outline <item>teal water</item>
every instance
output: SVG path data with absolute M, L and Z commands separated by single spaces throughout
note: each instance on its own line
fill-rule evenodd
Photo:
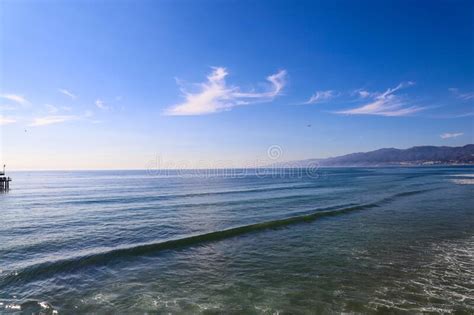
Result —
M 441 313 L 474 314 L 474 167 L 421 167 L 414 168 L 328 168 L 309 174 L 289 170 L 276 172 L 237 171 L 227 174 L 199 171 L 149 173 L 145 171 L 12 172 L 12 191 L 0 195 L 0 314 L 266 314 L 375 313 Z

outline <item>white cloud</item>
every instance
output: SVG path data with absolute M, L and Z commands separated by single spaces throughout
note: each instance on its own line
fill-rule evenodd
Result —
M 358 98 L 362 98 L 362 99 L 374 96 L 374 93 L 372 93 L 364 89 L 357 89 L 351 92 L 352 97 L 353 96 L 357 96 Z
M 59 92 L 73 99 L 76 99 L 77 97 L 76 95 L 69 91 L 65 89 L 58 89 Z
M 39 117 L 33 118 L 33 119 L 32 123 L 28 126 L 45 126 L 49 125 L 62 123 L 72 121 L 78 121 L 80 120 L 87 121 L 91 122 L 91 119 L 94 115 L 92 111 L 88 110 L 81 115 L 53 115 L 55 114 Z
M 69 112 L 73 109 L 71 107 L 67 106 L 60 106 L 60 107 L 53 105 L 49 104 L 45 104 L 45 106 L 47 110 L 50 114 L 56 114 L 61 111 Z
M 100 99 L 97 99 L 95 102 L 95 104 L 99 109 L 104 110 L 110 109 L 109 108 L 105 103 L 105 102 Z
M 14 94 L 0 94 L 0 97 L 17 103 L 21 105 L 25 105 L 29 104 L 29 101 L 22 96 Z
M 423 107 L 411 106 L 407 106 L 407 101 L 393 93 L 401 89 L 415 84 L 410 81 L 408 82 L 403 82 L 394 88 L 389 88 L 383 93 L 376 93 L 372 94 L 372 101 L 369 103 L 362 106 L 351 109 L 335 112 L 339 114 L 360 115 L 398 116 L 407 116 L 425 109 Z
M 366 98 L 370 96 L 370 92 L 363 90 L 359 90 L 361 91 L 358 91 L 359 96 L 363 98 Z
M 16 120 L 12 118 L 8 117 L 7 117 L 0 115 L 0 125 L 4 125 L 14 123 L 16 122 Z
M 440 138 L 444 139 L 455 138 L 463 135 L 465 133 L 444 133 L 440 135 Z
M 303 104 L 313 104 L 325 102 L 335 97 L 336 95 L 334 91 L 332 90 L 328 90 L 324 91 L 318 91 L 309 98 L 310 99 Z
M 186 102 L 169 107 L 164 113 L 166 115 L 201 115 L 214 113 L 231 109 L 236 106 L 266 101 L 270 101 L 275 97 L 280 95 L 285 84 L 286 71 L 282 70 L 266 78 L 270 84 L 266 91 L 258 92 L 242 92 L 239 87 L 228 86 L 225 81 L 225 77 L 229 74 L 224 67 L 215 67 L 211 73 L 207 77 L 207 81 L 199 84 L 200 91 L 195 93 L 189 93 L 183 87 L 181 90 Z
M 474 99 L 474 92 L 471 92 L 461 93 L 458 88 L 449 88 L 448 90 L 452 93 L 458 98 L 464 100 L 469 100 Z
M 30 126 L 44 126 L 48 125 L 61 123 L 78 119 L 80 117 L 73 115 L 50 115 L 52 116 L 47 116 L 34 118 L 32 124 L 31 122 Z

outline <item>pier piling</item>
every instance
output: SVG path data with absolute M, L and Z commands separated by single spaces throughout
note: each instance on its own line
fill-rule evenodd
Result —
M 4 192 L 9 190 L 10 187 L 9 186 L 12 178 L 5 176 L 5 164 L 3 167 L 3 172 L 0 172 L 0 192 Z
M 0 192 L 7 191 L 10 189 L 9 184 L 11 180 L 11 178 L 3 176 L 1 176 L 0 179 Z

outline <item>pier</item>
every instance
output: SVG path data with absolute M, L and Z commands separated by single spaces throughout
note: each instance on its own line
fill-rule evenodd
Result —
M 11 178 L 6 176 L 5 173 L 5 169 L 6 165 L 4 165 L 3 168 L 3 172 L 0 172 L 0 192 L 4 192 L 9 190 L 10 187 L 9 187 L 11 180 Z

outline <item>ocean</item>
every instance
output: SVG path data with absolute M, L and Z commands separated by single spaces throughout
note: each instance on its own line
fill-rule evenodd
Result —
M 10 192 L 0 194 L 0 314 L 245 314 L 408 313 L 441 313 L 474 314 L 474 167 L 452 167 L 368 168 L 323 168 L 307 172 L 298 170 L 156 171 L 91 171 L 9 172 L 13 180 Z

